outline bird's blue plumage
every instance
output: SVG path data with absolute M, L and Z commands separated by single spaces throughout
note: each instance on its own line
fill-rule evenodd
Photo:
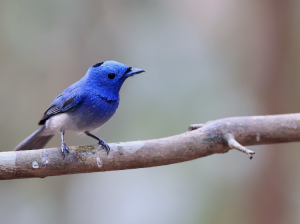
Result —
M 64 154 L 68 151 L 63 139 L 64 132 L 69 130 L 86 133 L 89 136 L 97 139 L 101 145 L 105 147 L 107 151 L 109 151 L 109 147 L 104 141 L 89 133 L 91 131 L 99 127 L 112 117 L 119 105 L 119 92 L 124 81 L 131 76 L 143 72 L 141 69 L 133 68 L 115 61 L 105 61 L 107 62 L 97 63 L 89 69 L 84 77 L 64 90 L 52 103 L 48 108 L 39 123 L 43 128 L 33 134 L 17 146 L 15 150 L 26 150 L 34 148 L 34 138 L 38 140 L 43 137 L 44 141 L 49 141 L 49 138 L 45 138 L 45 136 L 53 136 L 55 133 L 60 132 L 62 137 L 62 151 Z M 41 147 L 41 140 L 40 140 L 38 146 Z

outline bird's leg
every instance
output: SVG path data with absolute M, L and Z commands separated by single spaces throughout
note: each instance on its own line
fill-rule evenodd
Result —
M 88 136 L 93 138 L 99 141 L 98 145 L 99 144 L 100 145 L 106 150 L 107 154 L 109 154 L 110 148 L 107 143 L 103 140 L 94 135 L 87 131 L 83 132 Z
M 67 153 L 68 154 L 69 154 L 69 150 L 64 141 L 64 132 L 65 131 L 61 130 L 61 142 L 62 140 L 61 145 L 61 149 L 63 156 L 64 159 Z

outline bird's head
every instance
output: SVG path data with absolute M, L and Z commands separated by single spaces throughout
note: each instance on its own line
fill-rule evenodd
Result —
M 124 82 L 128 77 L 144 72 L 144 70 L 136 68 L 133 68 L 115 61 L 107 61 L 99 63 L 92 66 L 87 72 L 83 79 L 87 82 L 87 84 L 95 87 L 97 92 L 101 92 L 102 96 L 112 98 L 110 97 L 118 96 L 121 87 Z

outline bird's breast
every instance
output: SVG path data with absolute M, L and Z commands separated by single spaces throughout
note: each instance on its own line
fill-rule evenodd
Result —
M 86 102 L 81 105 L 80 105 L 72 111 L 68 112 L 75 125 L 74 125 L 76 129 L 75 131 L 90 131 L 100 127 L 102 125 L 112 117 L 116 111 L 118 107 L 119 103 L 119 101 L 109 101 L 101 100 L 95 101 L 95 100 L 91 102 Z
M 45 124 L 46 126 L 45 131 L 43 131 L 45 135 L 50 135 L 58 133 L 62 130 L 69 131 L 74 131 L 78 132 L 91 131 L 98 128 L 111 118 L 114 114 L 119 104 L 119 100 L 113 101 L 107 101 L 100 98 L 90 98 L 85 100 L 80 103 L 74 108 L 66 112 L 57 114 L 51 117 L 47 120 Z

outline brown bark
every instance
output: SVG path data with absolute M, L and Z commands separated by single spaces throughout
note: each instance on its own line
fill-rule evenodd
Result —
M 68 174 L 96 172 L 150 167 L 170 164 L 187 161 L 210 155 L 217 153 L 224 153 L 229 151 L 230 146 L 242 151 L 240 147 L 250 156 L 253 152 L 240 145 L 253 145 L 291 142 L 300 140 L 300 114 L 286 114 L 280 115 L 241 117 L 227 118 L 209 122 L 201 126 L 197 125 L 190 126 L 190 131 L 174 136 L 158 139 L 120 143 L 114 143 L 110 144 L 111 150 L 109 155 L 97 146 L 80 146 L 70 147 L 70 152 L 64 160 L 59 148 L 41 149 L 37 150 L 0 152 L 0 180 L 11 179 L 38 177 L 54 176 Z

